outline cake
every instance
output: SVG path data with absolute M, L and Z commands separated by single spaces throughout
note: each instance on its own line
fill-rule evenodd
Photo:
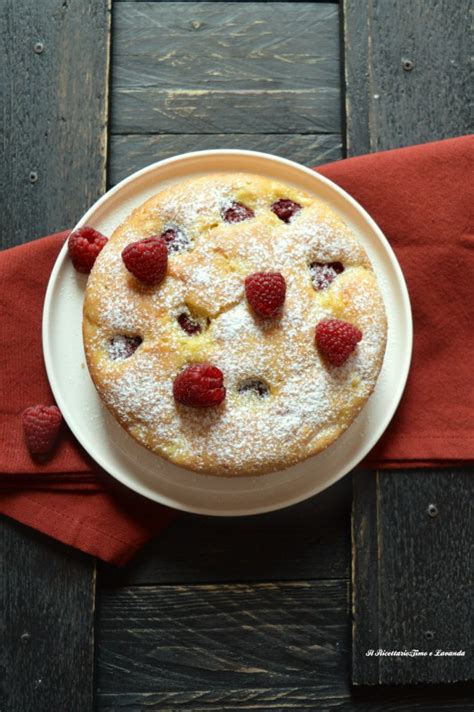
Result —
M 384 357 L 387 326 L 384 306 L 372 265 L 354 233 L 325 202 L 293 186 L 261 176 L 242 173 L 215 173 L 186 180 L 163 189 L 140 206 L 117 228 L 96 259 L 86 286 L 83 317 L 83 334 L 87 364 L 98 393 L 111 413 L 135 440 L 158 455 L 184 468 L 216 476 L 254 476 L 281 470 L 325 450 L 348 428 L 373 391 Z M 163 273 L 154 281 L 136 277 L 127 256 L 138 244 L 151 237 L 163 262 Z M 211 395 L 210 402 L 200 403 L 186 397 L 188 381 L 200 377 Z M 339 328 L 350 335 L 347 353 L 339 351 Z M 270 289 L 267 313 L 261 312 L 266 297 L 265 290 Z

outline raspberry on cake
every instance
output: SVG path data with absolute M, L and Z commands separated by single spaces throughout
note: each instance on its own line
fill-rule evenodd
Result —
M 243 173 L 217 173 L 187 179 L 160 190 L 122 222 L 98 256 L 88 279 L 84 303 L 83 334 L 87 364 L 98 393 L 114 417 L 135 440 L 160 457 L 195 472 L 228 477 L 253 476 L 280 471 L 328 448 L 349 427 L 373 391 L 383 361 L 386 337 L 385 310 L 372 265 L 354 233 L 326 203 L 300 189 L 266 177 Z
M 198 408 L 205 408 L 219 405 L 224 401 L 226 392 L 223 382 L 223 373 L 216 367 L 210 364 L 202 363 L 204 364 L 195 364 L 188 367 L 176 376 L 173 385 L 173 395 L 176 402 L 188 406 Z
M 122 252 L 122 258 L 126 268 L 132 274 L 140 281 L 148 285 L 157 285 L 162 282 L 166 274 L 168 259 L 168 248 L 164 238 L 155 236 L 152 236 L 129 244 Z
M 279 273 L 255 273 L 247 277 L 245 281 L 245 290 L 247 299 L 252 308 L 255 313 L 264 318 L 270 318 L 275 316 L 280 312 L 285 300 L 286 290 L 286 283 L 284 277 Z
M 362 332 L 352 324 L 336 319 L 328 319 L 320 322 L 316 327 L 315 332 L 316 344 L 321 352 L 327 359 L 331 363 L 336 366 L 340 366 L 345 363 L 363 337 Z

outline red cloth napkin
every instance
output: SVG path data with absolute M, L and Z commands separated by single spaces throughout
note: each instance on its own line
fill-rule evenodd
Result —
M 344 160 L 317 170 L 343 187 L 363 205 L 381 227 L 395 251 L 404 271 L 411 297 L 415 328 L 413 364 L 405 394 L 387 433 L 372 452 L 369 461 L 376 467 L 398 467 L 461 463 L 474 460 L 474 396 L 471 353 L 474 345 L 470 327 L 474 320 L 472 249 L 474 245 L 472 222 L 473 198 L 469 191 L 474 153 L 474 136 Z M 122 564 L 173 518 L 174 513 L 131 492 L 97 468 L 66 428 L 54 458 L 45 465 L 34 464 L 25 448 L 20 418 L 22 410 L 32 404 L 53 402 L 43 365 L 41 345 L 41 319 L 44 294 L 53 263 L 68 233 L 64 232 L 0 253 L 1 394 L 0 423 L 0 512 L 104 560 Z

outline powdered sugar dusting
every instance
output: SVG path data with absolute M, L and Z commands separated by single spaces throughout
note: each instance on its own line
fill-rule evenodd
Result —
M 255 474 L 283 468 L 318 451 L 346 428 L 371 392 L 377 376 L 385 343 L 384 309 L 365 253 L 350 231 L 325 205 L 290 187 L 253 176 L 220 175 L 176 186 L 153 199 L 142 212 L 134 215 L 110 241 L 98 259 L 88 286 L 85 315 L 95 326 L 85 342 L 90 368 L 104 400 L 122 423 L 142 443 L 179 464 L 201 471 L 230 475 Z M 169 224 L 189 232 L 193 249 L 169 254 L 169 274 L 159 289 L 142 290 L 130 281 L 119 255 L 125 245 Z M 199 411 L 174 404 L 171 387 L 176 374 L 190 362 L 211 362 L 223 371 L 228 396 L 221 407 Z M 315 325 L 326 317 L 345 318 L 360 327 L 364 336 L 355 352 L 341 369 L 330 367 L 321 359 L 314 342 Z M 258 319 L 248 307 L 243 286 L 246 274 L 264 270 L 282 272 L 287 284 L 287 296 L 281 317 L 269 320 Z M 114 361 L 103 355 L 103 341 L 117 329 L 143 336 L 143 344 L 131 357 Z M 316 262 L 341 262 L 345 269 L 320 293 L 312 287 L 310 264 Z M 304 206 L 296 218 L 286 225 L 271 212 L 270 205 L 279 197 L 287 197 Z M 222 208 L 235 200 L 251 208 L 256 216 L 235 224 L 222 222 Z M 200 333 L 188 334 L 178 327 L 176 317 L 183 309 L 208 320 L 208 327 Z M 243 382 L 260 379 L 270 390 L 265 399 L 241 390 Z

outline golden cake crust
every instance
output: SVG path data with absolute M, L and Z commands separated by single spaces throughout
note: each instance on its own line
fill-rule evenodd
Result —
M 121 425 L 141 444 L 182 467 L 205 473 L 226 476 L 255 475 L 281 470 L 325 449 L 346 430 L 372 392 L 383 361 L 386 339 L 386 320 L 384 306 L 369 259 L 352 232 L 327 204 L 293 187 L 258 175 L 221 173 L 194 178 L 162 190 L 138 208 L 116 230 L 100 254 L 88 279 L 84 305 L 83 333 L 87 365 L 100 396 Z M 167 278 L 157 287 L 144 287 L 126 269 L 121 258 L 122 249 L 131 242 L 160 233 L 171 227 L 180 229 L 177 241 L 185 250 L 169 253 Z M 221 406 L 208 409 L 194 409 L 176 404 L 171 391 L 174 378 L 187 364 L 209 362 L 222 370 L 228 395 Z M 254 315 L 245 300 L 244 283 L 246 275 L 264 271 L 282 272 L 288 286 L 282 317 L 265 321 Z M 363 333 L 362 341 L 342 367 L 330 366 L 320 355 L 314 343 L 315 324 L 326 318 L 337 318 L 354 323 Z M 314 290 L 309 265 L 313 263 L 341 262 L 345 269 L 325 290 Z M 111 358 L 110 342 L 118 336 L 141 336 L 142 343 L 130 358 Z M 289 198 L 303 207 L 288 224 L 280 220 L 269 208 L 279 198 Z M 222 211 L 235 200 L 254 210 L 255 217 L 236 223 L 223 222 Z M 205 327 L 200 334 L 188 335 L 179 325 L 177 317 L 186 311 Z M 253 390 L 239 390 L 243 383 L 259 379 L 269 387 L 269 396 L 262 398 Z

